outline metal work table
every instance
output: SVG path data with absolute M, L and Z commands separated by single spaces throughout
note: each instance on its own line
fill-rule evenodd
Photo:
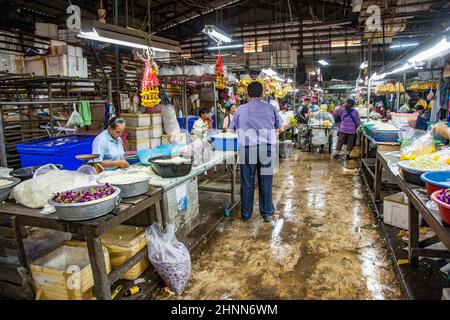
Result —
M 385 151 L 378 151 L 376 158 L 375 178 L 374 189 L 374 198 L 375 202 L 381 202 L 381 179 L 383 168 L 393 177 L 400 188 L 406 195 L 409 199 L 409 235 L 408 250 L 410 263 L 414 266 L 418 264 L 419 257 L 450 258 L 450 252 L 446 250 L 425 248 L 441 241 L 450 251 L 450 226 L 444 224 L 441 220 L 439 214 L 435 214 L 426 207 L 426 202 L 430 200 L 424 189 L 420 186 L 406 182 L 399 173 L 397 165 L 399 158 L 392 155 Z M 436 234 L 436 236 L 420 242 L 419 239 L 419 213 Z
M 111 300 L 111 293 L 110 288 L 112 284 L 119 280 L 121 276 L 131 269 L 134 265 L 147 255 L 147 247 L 143 249 L 124 264 L 107 274 L 102 244 L 101 241 L 101 235 L 141 213 L 147 210 L 150 215 L 150 208 L 155 206 L 156 210 L 157 220 L 162 223 L 160 204 L 162 197 L 162 189 L 159 188 L 137 197 L 125 199 L 109 214 L 99 218 L 86 221 L 64 221 L 59 219 L 55 214 L 47 215 L 42 215 L 39 209 L 30 209 L 10 201 L 0 204 L 0 217 L 13 218 L 18 225 L 36 227 L 53 230 L 67 232 L 84 236 L 87 242 L 87 247 L 95 285 L 93 289 L 94 296 L 98 299 L 107 300 Z M 20 234 L 16 237 L 23 238 L 23 234 Z
M 210 161 L 192 169 L 188 175 L 182 177 L 169 179 L 165 179 L 154 175 L 149 181 L 150 185 L 162 188 L 165 192 L 180 185 L 189 180 L 202 174 L 206 171 L 224 163 L 230 172 L 231 176 L 231 190 L 223 190 L 204 187 L 199 187 L 199 190 L 226 193 L 230 193 L 233 209 L 239 202 L 236 198 L 236 174 L 238 163 L 238 153 L 235 151 L 213 151 L 211 157 Z
M 361 159 L 365 159 L 369 158 L 370 152 L 370 147 L 371 143 L 375 147 L 377 151 L 396 151 L 400 150 L 400 143 L 396 142 L 380 142 L 373 139 L 373 138 L 366 134 L 366 133 L 362 128 L 360 137 L 361 141 Z

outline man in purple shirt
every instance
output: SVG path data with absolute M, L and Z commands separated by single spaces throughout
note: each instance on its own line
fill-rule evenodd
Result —
M 247 89 L 250 100 L 247 104 L 241 105 L 236 112 L 229 129 L 236 131 L 238 135 L 239 145 L 241 181 L 241 215 L 244 221 L 248 221 L 252 217 L 254 200 L 254 186 L 256 174 L 258 174 L 259 199 L 260 213 L 265 222 L 271 222 L 275 209 L 272 200 L 273 169 L 277 161 L 276 142 L 277 144 L 277 129 L 282 129 L 282 120 L 275 108 L 270 104 L 262 102 L 263 86 L 258 82 L 254 82 L 249 85 Z

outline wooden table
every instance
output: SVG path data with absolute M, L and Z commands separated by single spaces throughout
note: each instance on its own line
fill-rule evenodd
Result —
M 412 266 L 417 266 L 419 257 L 450 258 L 450 253 L 448 250 L 424 248 L 426 247 L 441 242 L 450 250 L 450 226 L 444 224 L 441 220 L 439 214 L 435 214 L 426 207 L 426 203 L 430 200 L 423 187 L 406 182 L 401 175 L 396 172 L 396 168 L 399 158 L 391 155 L 385 151 L 378 151 L 376 159 L 375 180 L 375 201 L 381 202 L 381 175 L 383 168 L 392 175 L 400 188 L 407 196 L 409 200 L 409 240 L 408 245 L 409 259 Z M 419 242 L 419 213 L 436 234 L 436 236 Z
M 122 277 L 121 276 L 131 269 L 134 265 L 147 255 L 147 248 L 143 249 L 124 264 L 107 274 L 101 238 L 103 234 L 146 210 L 150 214 L 151 207 L 155 206 L 158 221 L 163 224 L 160 206 L 160 202 L 162 198 L 162 189 L 158 188 L 151 191 L 146 194 L 137 197 L 125 199 L 108 215 L 98 218 L 86 221 L 66 221 L 60 220 L 55 214 L 47 215 L 40 214 L 40 209 L 30 209 L 12 202 L 6 202 L 0 205 L 0 217 L 14 218 L 17 224 L 23 226 L 30 226 L 82 235 L 86 240 L 94 281 L 94 286 L 93 291 L 95 298 L 103 300 L 111 300 L 111 295 L 110 286 Z M 21 238 L 24 235 L 16 235 Z

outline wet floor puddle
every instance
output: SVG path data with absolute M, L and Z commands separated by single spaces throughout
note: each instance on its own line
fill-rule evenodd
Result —
M 192 255 L 192 274 L 185 291 L 180 298 L 162 290 L 156 295 L 157 299 L 403 299 L 387 250 L 383 245 L 372 210 L 366 201 L 362 184 L 357 174 L 356 163 L 350 162 L 346 165 L 329 159 L 327 155 L 296 152 L 293 158 L 282 162 L 282 166 L 274 179 L 274 203 L 281 219 L 265 224 L 257 213 L 258 205 L 256 196 L 254 217 L 247 223 L 242 222 L 236 215 L 225 221 Z

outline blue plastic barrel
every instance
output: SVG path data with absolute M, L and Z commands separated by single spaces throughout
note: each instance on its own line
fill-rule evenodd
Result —
M 66 170 L 77 170 L 81 164 L 83 163 L 75 158 L 76 155 L 92 153 L 92 144 L 96 136 L 73 135 L 63 137 L 51 138 L 24 143 L 17 144 L 16 149 L 20 156 L 22 168 L 23 167 L 48 164 L 62 164 Z

